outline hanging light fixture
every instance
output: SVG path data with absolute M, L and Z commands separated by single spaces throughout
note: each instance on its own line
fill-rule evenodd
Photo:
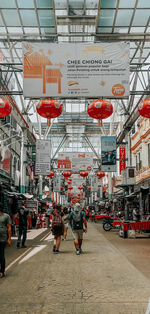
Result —
M 69 171 L 64 171 L 63 174 L 65 178 L 65 179 L 70 177 L 71 176 L 71 172 Z
M 84 178 L 88 176 L 88 172 L 86 171 L 81 171 L 80 173 L 80 177 L 81 176 Z
M 50 171 L 50 174 L 47 176 L 50 178 L 54 177 L 54 171 Z
M 146 118 L 150 118 L 150 99 L 147 99 L 145 100 L 139 104 L 138 109 L 139 114 L 144 117 Z
M 62 112 L 62 107 L 60 103 L 56 100 L 52 99 L 48 98 L 50 99 L 44 99 L 40 100 L 40 101 L 37 105 L 36 109 L 38 114 L 43 117 L 46 118 L 47 118 L 47 125 L 50 126 L 51 124 L 51 119 L 60 116 Z
M 105 173 L 101 171 L 98 171 L 96 175 L 98 175 L 96 176 L 100 178 L 98 179 L 102 179 L 105 175 Z
M 6 116 L 10 115 L 11 111 L 12 111 L 12 107 L 7 100 L 0 98 L 0 118 L 6 117 Z
M 92 103 L 88 105 L 87 112 L 89 116 L 95 119 L 98 119 L 98 124 L 100 128 L 102 125 L 102 119 L 105 119 L 112 115 L 113 111 L 113 107 L 111 103 L 108 101 L 99 99 L 92 102 Z

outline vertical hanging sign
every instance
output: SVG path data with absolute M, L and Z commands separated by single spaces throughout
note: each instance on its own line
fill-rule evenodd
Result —
M 116 172 L 116 137 L 114 136 L 101 136 L 101 170 L 105 172 Z
M 51 148 L 50 141 L 41 139 L 43 140 L 38 139 L 36 142 L 36 167 L 35 169 L 36 175 L 48 175 L 50 172 L 50 164 Z
M 125 145 L 120 145 L 119 148 L 119 152 L 120 166 L 120 173 L 121 175 L 121 171 L 126 169 L 126 160 L 125 162 L 126 154 L 126 149 Z

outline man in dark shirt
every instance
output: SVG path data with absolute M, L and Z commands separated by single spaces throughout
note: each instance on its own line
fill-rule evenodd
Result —
M 11 243 L 11 221 L 10 217 L 7 213 L 3 213 L 3 206 L 1 202 L 0 204 L 0 278 L 4 277 L 5 275 L 5 246 L 7 242 L 9 246 Z
M 22 238 L 22 248 L 26 248 L 26 247 L 25 243 L 27 235 L 27 220 L 29 211 L 26 208 L 27 204 L 25 202 L 20 209 L 18 213 L 19 217 L 19 233 L 17 243 L 17 248 L 20 248 L 21 240 L 21 236 Z

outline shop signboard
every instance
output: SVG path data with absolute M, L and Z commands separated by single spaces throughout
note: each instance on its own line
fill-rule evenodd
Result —
M 56 192 L 60 192 L 61 188 L 60 190 L 61 186 L 61 175 L 55 175 L 53 181 L 53 191 Z
M 73 170 L 75 173 L 75 171 L 86 170 L 88 171 L 90 166 L 90 169 L 93 164 L 93 153 L 81 153 L 75 152 L 77 153 L 59 153 L 58 156 L 58 168 L 61 169 L 61 168 L 64 169 Z
M 114 136 L 102 136 L 101 139 L 101 170 L 105 172 L 116 172 L 116 137 Z
M 91 188 L 91 192 L 97 192 L 98 190 L 98 179 L 94 174 L 93 177 L 92 175 L 90 179 L 91 183 L 90 184 Z
M 27 204 L 26 208 L 30 211 L 34 211 L 35 210 L 37 214 L 38 212 L 38 201 L 37 200 L 33 200 L 29 199 L 31 200 L 18 200 L 18 209 L 20 209 L 23 204 L 26 203 Z
M 36 142 L 36 164 L 35 171 L 36 175 L 48 175 L 50 172 L 50 162 L 51 150 L 50 141 L 48 140 L 39 140 L 39 138 Z
M 121 41 L 123 42 L 104 42 L 88 44 L 86 43 L 58 43 L 37 43 L 25 42 L 23 45 L 24 65 L 23 84 L 23 89 L 24 97 L 31 97 L 35 98 L 48 97 L 59 97 L 71 98 L 78 97 L 99 98 L 99 94 L 101 97 L 122 98 L 127 98 L 129 95 L 129 43 Z
M 126 169 L 126 159 L 125 161 L 126 155 L 126 146 L 124 145 L 120 145 L 119 148 L 119 152 L 120 166 L 120 175 L 122 171 Z

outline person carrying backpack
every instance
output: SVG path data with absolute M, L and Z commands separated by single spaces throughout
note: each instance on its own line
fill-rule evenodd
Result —
M 70 221 L 71 223 L 74 240 L 74 244 L 76 249 L 76 254 L 79 255 L 82 253 L 82 249 L 81 249 L 83 238 L 83 225 L 84 223 L 85 229 L 84 231 L 87 232 L 87 223 L 85 217 L 85 215 L 84 210 L 83 212 L 79 203 L 76 203 L 76 204 L 73 211 L 70 214 Z
M 51 225 L 52 231 L 53 236 L 54 234 L 54 239 L 53 252 L 55 253 L 59 253 L 59 249 L 61 241 L 61 235 L 63 235 L 64 231 L 64 218 L 62 217 L 60 212 L 58 208 L 56 207 L 54 207 L 52 219 L 52 227 Z

